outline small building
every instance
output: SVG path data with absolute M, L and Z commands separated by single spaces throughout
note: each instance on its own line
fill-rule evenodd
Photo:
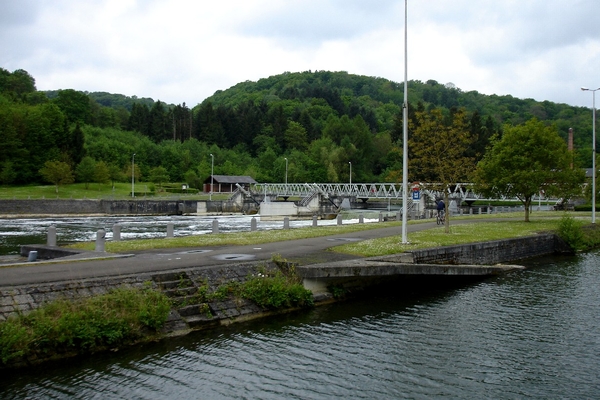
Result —
M 211 184 L 213 184 L 213 188 L 212 193 L 231 193 L 238 189 L 236 183 L 246 189 L 252 184 L 256 184 L 257 183 L 252 177 L 248 176 L 236 176 L 216 175 L 212 175 L 207 178 L 204 182 L 204 192 L 207 193 L 211 192 Z

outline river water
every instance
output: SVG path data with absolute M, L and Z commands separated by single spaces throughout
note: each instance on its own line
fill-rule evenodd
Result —
M 83 217 L 25 218 L 12 218 L 0 219 L 0 255 L 19 254 L 21 245 L 32 244 L 46 244 L 48 229 L 51 225 L 56 227 L 58 245 L 62 244 L 81 241 L 91 241 L 95 240 L 98 230 L 103 229 L 106 233 L 107 240 L 112 240 L 113 225 L 121 226 L 121 239 L 136 239 L 165 237 L 168 223 L 172 223 L 174 228 L 174 236 L 200 235 L 212 232 L 212 225 L 214 220 L 218 220 L 219 232 L 250 231 L 252 218 L 257 218 L 257 230 L 283 229 L 283 221 L 269 221 L 261 220 L 259 216 L 230 215 L 232 216 L 119 216 Z M 365 223 L 378 221 L 379 212 L 364 212 L 363 217 Z M 347 214 L 343 214 L 343 224 L 358 223 L 358 213 Z M 290 228 L 308 226 L 312 226 L 312 220 L 303 220 L 289 221 Z M 318 226 L 337 224 L 337 220 L 318 220 Z
M 361 299 L 320 307 L 313 310 L 218 329 L 93 357 L 49 365 L 0 377 L 0 399 L 36 398 L 77 399 L 255 399 L 341 399 L 451 398 L 456 399 L 587 399 L 600 398 L 600 250 L 571 257 L 547 257 L 526 261 L 528 269 L 449 288 L 425 290 L 414 288 L 409 292 L 397 293 L 392 289 Z

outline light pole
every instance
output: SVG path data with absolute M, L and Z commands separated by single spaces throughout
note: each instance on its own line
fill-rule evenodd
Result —
M 133 153 L 132 158 L 132 166 L 131 170 L 132 176 L 132 198 L 136 197 L 135 196 L 134 187 L 134 180 L 135 174 L 134 167 L 135 153 Z
M 214 181 L 214 156 L 211 152 L 210 157 L 211 155 L 211 185 L 209 195 L 209 200 L 212 200 L 212 196 Z
M 408 101 L 407 78 L 407 0 L 405 0 L 404 43 L 404 87 L 403 110 L 403 177 L 402 192 L 403 196 L 402 200 L 403 204 L 402 211 L 402 244 L 408 244 L 407 231 L 408 197 Z
M 286 167 L 285 172 L 285 183 L 287 186 L 288 181 L 288 160 L 289 159 L 285 158 Z M 286 191 L 287 189 L 287 188 L 286 186 Z
M 595 224 L 595 218 L 596 196 L 596 146 L 595 123 L 596 119 L 595 112 L 595 92 L 600 90 L 600 88 L 594 89 L 592 90 L 583 86 L 581 89 L 583 91 L 591 91 L 593 95 L 593 105 L 592 109 L 593 119 L 593 126 L 592 149 L 592 224 Z
M 353 163 L 349 162 L 349 182 L 351 186 L 352 183 L 352 164 Z

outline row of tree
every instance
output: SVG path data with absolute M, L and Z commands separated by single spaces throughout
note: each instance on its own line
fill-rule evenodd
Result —
M 282 182 L 287 174 L 289 182 L 340 182 L 349 180 L 351 162 L 353 181 L 401 182 L 402 162 L 402 125 L 401 110 L 402 86 L 387 80 L 326 71 L 281 74 L 254 82 L 243 82 L 225 91 L 220 91 L 192 109 L 183 104 L 177 106 L 103 93 L 95 95 L 71 90 L 62 90 L 45 94 L 36 91 L 34 78 L 21 69 L 12 73 L 0 70 L 0 183 L 34 183 L 47 178 L 40 168 L 48 161 L 66 163 L 74 173 L 73 178 L 83 182 L 92 180 L 80 171 L 89 169 L 90 160 L 99 171 L 93 178 L 103 182 L 107 169 L 111 180 L 130 179 L 130 167 L 135 153 L 136 170 L 147 179 L 157 168 L 163 168 L 171 181 L 186 182 L 197 188 L 210 173 L 213 153 L 215 174 L 250 175 L 260 182 Z M 477 164 L 487 153 L 491 138 L 501 139 L 507 129 L 520 125 L 534 118 L 555 130 L 564 143 L 567 134 L 562 127 L 573 126 L 576 131 L 591 131 L 590 110 L 545 102 L 515 99 L 510 96 L 486 96 L 473 92 L 464 93 L 452 86 L 429 81 L 409 83 L 410 181 L 440 181 L 446 172 L 429 168 L 442 160 L 466 159 L 453 172 L 463 171 L 461 179 L 467 179 Z M 590 140 L 581 140 L 576 137 L 575 164 L 586 165 L 591 151 Z M 448 141 L 435 139 L 436 133 L 449 130 Z M 459 142 L 469 144 L 456 155 L 451 150 Z M 437 158 L 429 157 L 436 152 Z

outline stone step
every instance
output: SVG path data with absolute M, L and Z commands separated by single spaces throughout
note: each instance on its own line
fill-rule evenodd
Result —
M 204 328 L 208 328 L 219 325 L 219 320 L 214 317 L 209 317 L 205 314 L 198 314 L 198 315 L 187 317 L 181 317 L 187 323 L 188 327 L 192 329 L 201 326 Z
M 170 298 L 187 297 L 193 295 L 198 292 L 198 288 L 194 287 L 187 287 L 183 288 L 177 288 L 164 290 L 163 288 L 162 292 Z
M 189 279 L 184 279 L 180 280 L 166 281 L 161 281 L 157 282 L 159 287 L 165 290 L 177 288 L 193 287 L 194 283 Z
M 201 303 L 199 304 L 192 304 L 181 307 L 177 309 L 177 312 L 183 317 L 193 316 L 198 315 L 206 315 L 209 311 L 212 315 L 212 311 L 207 303 Z

